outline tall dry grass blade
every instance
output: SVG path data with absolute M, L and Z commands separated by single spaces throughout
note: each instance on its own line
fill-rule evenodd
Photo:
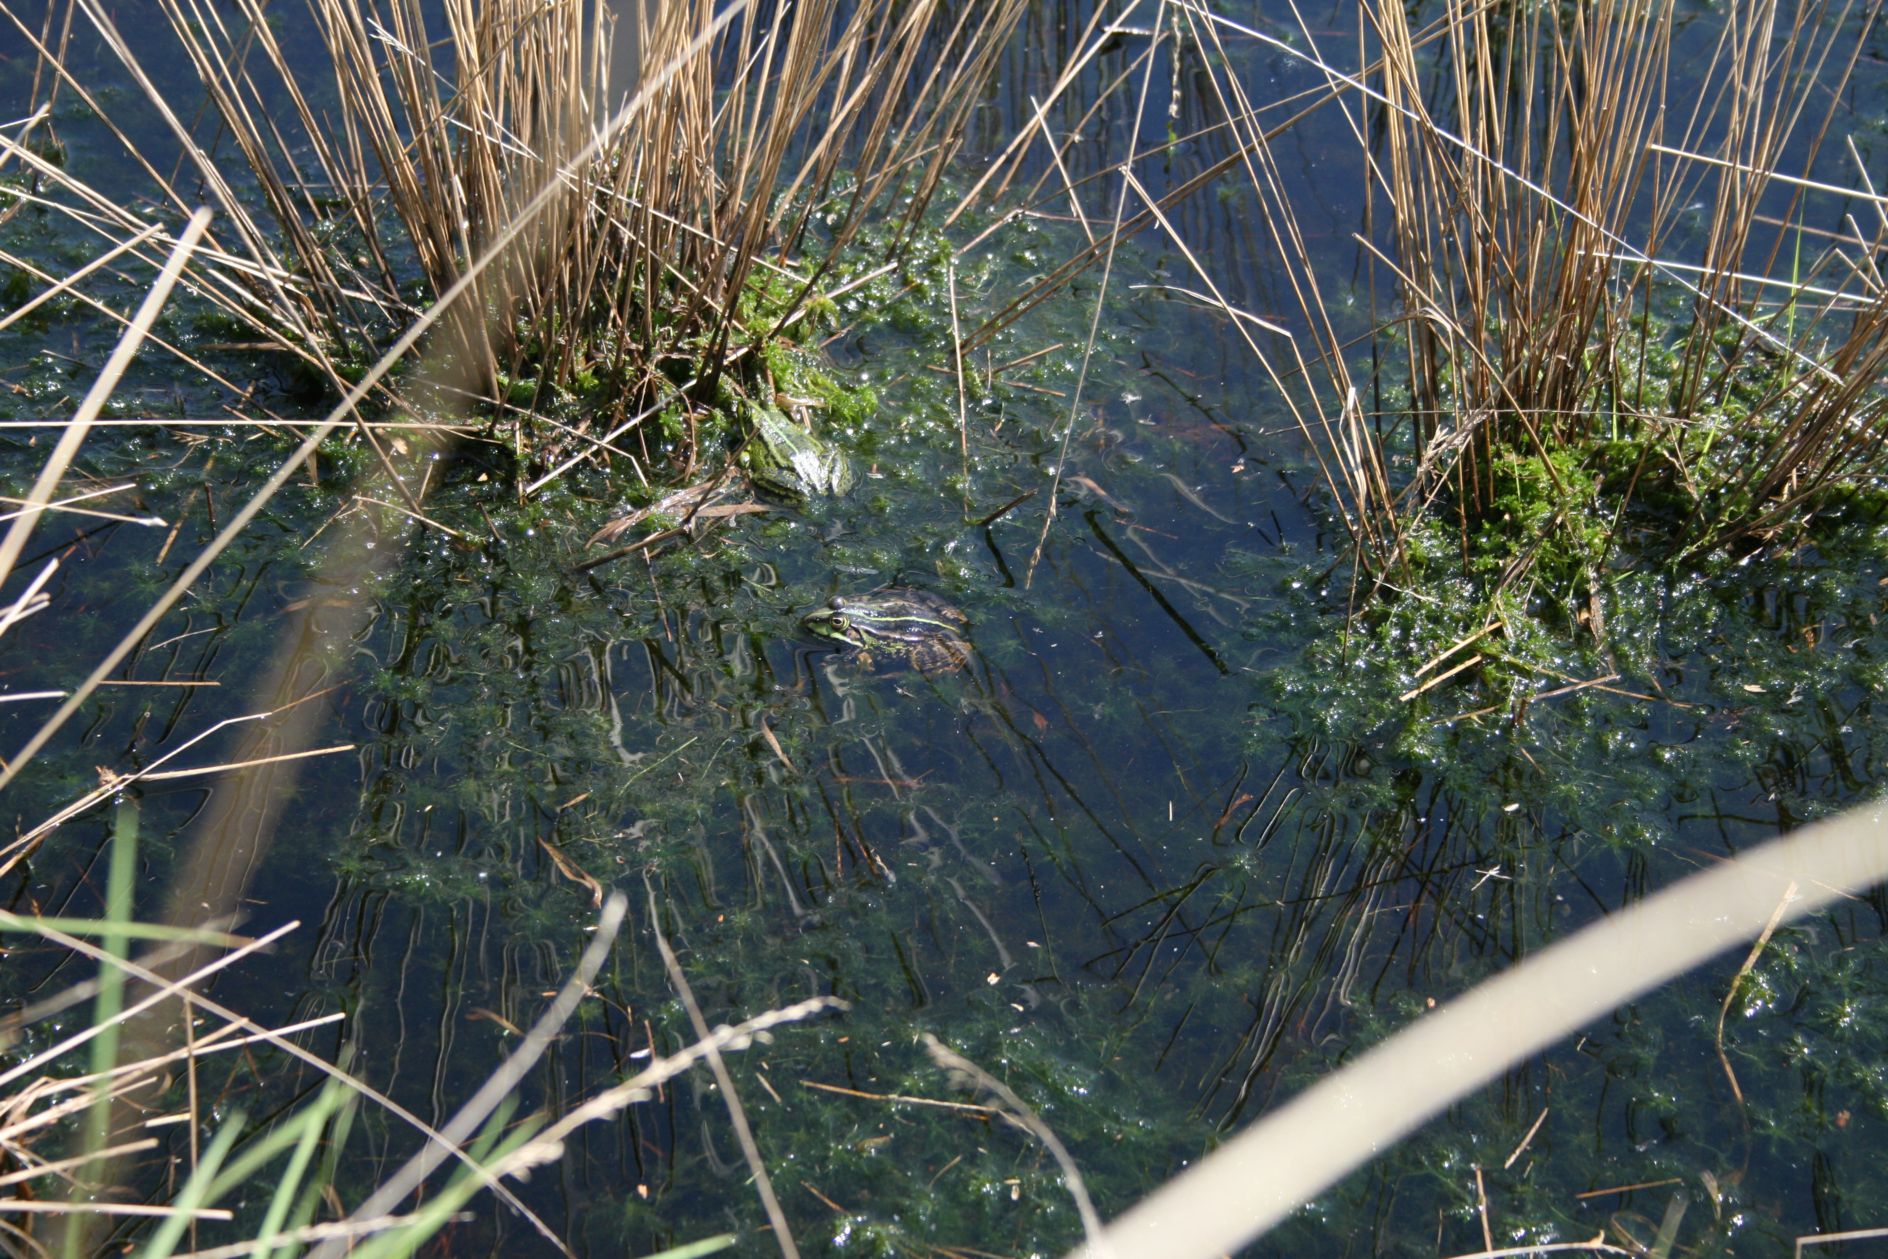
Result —
M 50 597 L 44 593 L 44 588 L 60 569 L 60 559 L 55 555 L 45 563 L 11 603 L 0 607 L 0 637 L 4 635 L 11 627 L 27 617 L 46 610 L 51 606 Z M 38 697 L 63 697 L 66 692 L 37 692 Z M 24 698 L 25 692 L 10 697 L 16 702 Z
M 20 511 L 0 513 L 0 522 L 10 521 L 20 516 L 47 511 L 130 524 L 145 527 L 164 527 L 169 523 L 156 516 L 134 516 L 96 509 L 80 508 L 76 504 L 136 488 L 135 482 L 83 491 L 58 500 L 35 506 L 12 496 L 0 495 L 0 503 L 18 506 Z
M 402 1215 L 390 1215 L 369 1219 L 305 1225 L 290 1229 L 263 1231 L 244 1241 L 180 1252 L 173 1259 L 257 1259 L 282 1252 L 276 1249 L 321 1242 L 338 1241 L 345 1245 L 356 1246 L 362 1240 L 381 1233 L 394 1232 L 415 1228 L 426 1218 L 421 1212 Z
M 229 1221 L 235 1217 L 231 1210 L 222 1208 L 182 1208 L 151 1204 L 120 1203 L 86 1200 L 0 1199 L 0 1214 L 11 1213 L 43 1214 L 71 1217 L 101 1216 L 158 1219 Z
M 38 1073 L 63 1055 L 87 1044 L 164 1001 L 183 994 L 189 987 L 276 942 L 300 925 L 291 922 L 222 955 L 176 981 L 158 981 L 155 990 L 99 1022 L 67 1036 L 50 1046 L 0 1072 L 0 1089 Z M 93 945 L 65 933 L 43 927 L 39 931 L 47 939 L 126 974 L 145 979 L 153 978 L 142 966 L 103 947 Z
M 1024 588 L 1030 588 L 1057 513 L 1059 487 L 1080 409 L 1104 310 L 1118 242 L 1121 238 L 1133 167 L 1139 146 L 1139 131 L 1145 112 L 1156 60 L 1153 54 L 1160 41 L 1169 0 L 1160 0 L 1154 36 L 1149 49 L 1132 117 L 1127 156 L 1120 165 L 1120 184 L 1111 218 L 1112 227 L 1101 252 L 1102 269 L 1074 388 L 1070 389 L 1070 403 L 1046 502 L 1043 524 L 1026 568 Z
M 1252 1125 L 1109 1225 L 1105 1237 L 1119 1259 L 1208 1259 L 1237 1250 L 1380 1150 L 1513 1065 L 1756 934 L 1794 887 L 1786 916 L 1796 918 L 1888 879 L 1888 824 L 1878 803 L 1803 828 L 1689 878 L 1550 946 L 1412 1024 Z M 1070 1259 L 1101 1259 L 1100 1252 L 1084 1246 Z
M 583 999 L 591 993 L 590 985 L 609 954 L 627 911 L 627 898 L 618 891 L 606 901 L 591 938 L 571 975 L 519 1045 L 440 1130 L 440 1138 L 455 1147 L 463 1145 L 473 1137 L 546 1052 Z M 386 1213 L 422 1184 L 446 1158 L 445 1148 L 431 1141 L 388 1178 L 353 1212 L 356 1217 L 372 1218 Z M 314 1251 L 309 1259 L 330 1259 L 342 1253 L 339 1242 L 331 1241 Z
M 160 230 L 156 224 L 145 228 L 132 237 L 115 245 L 111 248 L 0 318 L 0 332 L 40 306 L 72 288 L 80 281 L 124 254 L 134 250 L 157 235 Z M 0 159 L 14 151 L 10 146 L 0 145 Z
M 577 1106 L 536 1135 L 531 1142 L 500 1161 L 494 1170 L 504 1176 L 549 1162 L 560 1156 L 565 1140 L 585 1125 L 613 1116 L 626 1107 L 655 1095 L 657 1087 L 706 1060 L 710 1053 L 724 1053 L 744 1049 L 776 1027 L 824 1013 L 844 1011 L 851 1007 L 841 998 L 820 995 L 746 1020 L 738 1024 L 718 1026 L 706 1037 L 671 1056 L 656 1060 L 637 1074 Z
M 37 518 L 39 508 L 50 502 L 57 487 L 90 432 L 90 426 L 117 385 L 163 307 L 190 256 L 209 225 L 210 211 L 201 208 L 194 214 L 130 324 L 54 446 L 25 500 L 32 509 L 16 518 L 0 543 L 0 586 L 9 578 Z
M 706 1060 L 718 1084 L 730 1121 L 771 1226 L 775 1243 L 784 1259 L 798 1259 L 799 1251 L 762 1160 L 730 1074 L 680 965 L 661 928 L 662 907 L 657 903 L 654 884 L 645 877 L 650 917 L 650 928 L 671 982 L 683 1002 L 698 1040 L 708 1046 Z
M 1062 1171 L 1066 1186 L 1074 1202 L 1086 1236 L 1088 1249 L 1102 1259 L 1113 1259 L 1113 1254 L 1079 1168 L 1073 1157 L 1051 1127 L 1010 1088 L 972 1061 L 947 1047 L 935 1036 L 928 1032 L 921 1034 L 921 1042 L 935 1063 L 965 1086 L 988 1093 L 1001 1103 L 997 1113 L 1044 1144 Z
M 200 967 L 182 979 L 172 979 L 155 972 L 134 960 L 125 959 L 117 963 L 127 974 L 157 989 L 156 998 L 187 995 L 192 1008 L 222 1019 L 229 1028 L 249 1033 L 251 1038 L 301 1062 L 386 1111 L 431 1142 L 445 1146 L 448 1154 L 456 1159 L 531 1225 L 544 1238 L 562 1251 L 563 1245 L 548 1226 L 491 1173 L 486 1171 L 413 1112 L 353 1074 L 307 1050 L 291 1039 L 289 1034 L 342 1016 L 330 1016 L 279 1030 L 265 1028 L 201 992 L 188 990 L 185 986 L 230 964 L 225 958 Z M 105 954 L 89 942 L 52 930 L 44 930 L 46 938 L 84 956 L 104 962 Z M 300 924 L 291 923 L 250 943 L 245 952 L 269 943 Z M 186 1059 L 187 1051 L 177 1050 L 148 1060 L 156 1064 Z M 143 1069 L 143 1062 L 119 1068 L 117 1074 Z M 142 1012 L 141 1008 L 127 1009 L 125 1017 Z M 84 1105 L 82 1096 L 73 1106 Z
M 969 506 L 968 429 L 967 398 L 962 334 L 958 308 L 957 279 L 956 268 L 954 262 L 947 267 L 947 289 L 952 341 L 952 363 L 956 389 L 957 411 L 960 442 L 960 472 L 964 482 L 964 509 L 967 515 Z
M 45 1161 L 34 1160 L 29 1167 L 0 1176 L 0 1188 L 33 1181 L 42 1177 L 57 1176 L 81 1168 L 94 1159 L 117 1158 L 148 1151 L 157 1147 L 159 1143 L 155 1138 L 145 1138 L 98 1150 L 94 1153 L 64 1159 Z
M 228 729 L 248 723 L 267 721 L 317 698 L 326 692 L 316 692 L 270 710 L 224 719 L 167 749 L 147 764 L 128 774 L 115 774 L 88 793 L 69 803 L 38 824 L 29 828 L 0 848 L 0 875 L 6 874 L 42 839 L 54 830 L 143 780 L 151 773 L 166 773 L 163 767 L 194 747 Z M 193 771 L 175 771 L 186 775 Z

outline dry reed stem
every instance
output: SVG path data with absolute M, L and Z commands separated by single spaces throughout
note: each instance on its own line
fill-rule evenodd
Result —
M 948 292 L 952 339 L 952 363 L 955 382 L 959 426 L 961 467 L 966 497 L 969 492 L 967 399 L 961 326 L 959 319 L 955 261 L 947 267 Z M 964 509 L 968 511 L 967 496 Z
M 144 429 L 169 428 L 185 430 L 200 428 L 250 428 L 275 431 L 284 427 L 284 421 L 231 415 L 222 417 L 189 417 L 143 416 L 101 417 L 94 422 L 93 429 L 124 428 Z M 417 432 L 442 434 L 459 440 L 475 436 L 473 421 L 458 423 L 441 420 L 369 420 L 366 425 L 373 430 L 398 433 Z M 0 431 L 58 429 L 68 422 L 64 419 L 28 419 L 24 420 L 0 420 Z
M 36 1199 L 0 1199 L 0 1215 L 14 1213 L 91 1216 L 96 1215 L 147 1218 L 184 1218 L 227 1222 L 235 1217 L 231 1210 L 219 1208 L 184 1209 L 147 1204 L 115 1203 L 95 1200 L 71 1201 Z
M 250 1259 L 266 1250 L 280 1250 L 284 1245 L 337 1240 L 347 1242 L 425 1223 L 428 1217 L 422 1212 L 404 1215 L 388 1215 L 372 1219 L 343 1221 L 308 1225 L 220 1246 L 180 1252 L 171 1259 Z
M 803 1087 L 849 1097 L 878 1101 L 938 1108 L 973 1115 L 981 1119 L 988 1119 L 1002 1114 L 997 1108 L 983 1105 L 948 1101 L 912 1095 L 872 1093 L 801 1078 L 799 1082 Z
M 57 993 L 8 1013 L 0 1022 L 0 1038 L 10 1040 L 25 1026 L 50 1018 L 77 1005 L 93 1000 L 101 988 L 97 977 L 68 986 Z M 149 938 L 165 940 L 164 945 L 138 960 L 149 968 L 166 965 L 189 948 L 205 944 L 215 947 L 232 947 L 244 940 L 208 926 L 191 931 L 175 928 L 159 928 L 155 930 L 176 933 L 172 935 L 140 934 L 140 924 L 125 924 L 122 929 L 127 940 Z M 38 933 L 46 927 L 83 934 L 84 919 L 78 925 L 60 917 L 16 918 L 9 916 L 0 920 L 0 925 Z
M 45 587 L 60 568 L 60 560 L 55 555 L 43 565 L 13 602 L 0 610 L 0 636 L 4 634 L 10 627 L 26 617 L 50 608 L 50 596 L 43 593 Z M 42 697 L 65 696 L 65 691 L 32 693 Z M 12 698 L 25 698 L 21 695 Z
M 660 926 L 661 908 L 656 901 L 654 885 L 645 878 L 650 916 L 649 925 L 671 982 L 684 1005 L 699 1042 L 707 1045 L 706 1060 L 717 1082 L 734 1132 L 753 1180 L 754 1186 L 770 1222 L 774 1240 L 784 1259 L 798 1259 L 799 1252 L 757 1147 L 734 1083 L 681 967 Z
M 45 1176 L 62 1176 L 67 1172 L 77 1169 L 94 1160 L 118 1157 L 150 1150 L 158 1146 L 156 1138 L 144 1138 L 135 1141 L 102 1149 L 93 1154 L 48 1161 L 19 1160 L 26 1164 L 23 1168 L 0 1176 L 0 1187 L 30 1182 Z M 21 1152 L 18 1146 L 8 1143 L 9 1152 L 18 1158 Z
M 440 1130 L 438 1141 L 431 1141 L 377 1187 L 353 1214 L 370 1218 L 387 1214 L 437 1168 L 450 1149 L 457 1149 L 475 1135 L 551 1045 L 590 988 L 590 984 L 607 957 L 626 914 L 627 900 L 620 892 L 612 895 L 604 906 L 591 939 L 566 982 L 520 1044 Z M 338 1240 L 329 1240 L 315 1250 L 309 1259 L 335 1259 L 342 1251 Z
M 967 1086 L 978 1088 L 996 1097 L 1002 1104 L 999 1111 L 1006 1120 L 1040 1140 L 1061 1169 L 1066 1187 L 1075 1204 L 1088 1242 L 1087 1250 L 1099 1259 L 1113 1259 L 1113 1252 L 1078 1167 L 1072 1156 L 1050 1126 L 1010 1088 L 969 1059 L 949 1048 L 927 1031 L 920 1038 L 927 1052 L 938 1066 Z
M 159 227 L 143 222 L 129 208 L 120 207 L 64 170 L 4 136 L 0 136 L 0 157 L 17 155 L 38 179 L 70 192 L 91 209 L 80 209 L 21 188 L 8 190 L 17 204 L 31 204 L 68 217 L 78 226 L 111 244 L 107 257 L 127 253 L 154 267 L 162 266 L 160 260 L 145 253 L 143 245 L 166 243 L 174 248 L 175 240 Z M 186 286 L 235 318 L 253 321 L 256 316 L 255 306 L 233 290 L 229 275 L 261 274 L 257 268 L 245 260 L 223 252 L 207 239 L 199 243 L 191 263 L 186 264 Z M 117 323 L 129 326 L 130 319 L 72 285 L 78 274 L 89 272 L 105 260 L 99 259 L 63 279 L 55 278 L 27 259 L 0 250 L 0 260 L 49 286 L 40 299 L 61 290 Z M 239 397 L 244 391 L 172 343 L 147 332 L 148 340 Z M 274 341 L 276 348 L 289 349 L 315 364 L 306 350 Z M 192 264 L 198 261 L 214 264 L 212 271 Z M 121 240 L 114 232 L 130 234 Z
M 775 1028 L 819 1014 L 848 1009 L 847 1003 L 836 997 L 816 997 L 751 1018 L 733 1026 L 720 1026 L 678 1053 L 657 1059 L 630 1078 L 577 1105 L 515 1149 L 494 1161 L 489 1168 L 474 1170 L 509 1201 L 509 1192 L 496 1182 L 503 1178 L 518 1176 L 562 1158 L 567 1140 L 583 1126 L 612 1117 L 627 1107 L 654 1095 L 655 1089 L 715 1054 L 743 1049 Z M 366 1227 L 352 1216 L 329 1227 L 337 1230 L 329 1236 L 344 1240 L 348 1226 Z
M 1724 1048 L 1724 1031 L 1730 1009 L 1735 1000 L 1739 985 L 1754 968 L 1794 897 L 1797 886 L 1793 883 L 1784 889 L 1775 910 L 1757 937 L 1743 962 L 1727 987 L 1720 1009 L 1714 1033 L 1714 1047 L 1721 1067 L 1725 1074 L 1747 1136 L 1749 1129 L 1749 1119 L 1741 1086 Z
M 230 1026 L 221 1027 L 184 1047 L 79 1077 L 40 1076 L 0 1103 L 0 1110 L 21 1115 L 0 1123 L 0 1145 L 25 1163 L 39 1165 L 26 1142 L 37 1134 L 65 1129 L 71 1120 L 89 1110 L 100 1100 L 123 1101 L 136 1091 L 164 1083 L 160 1069 L 180 1062 L 193 1071 L 197 1062 L 208 1057 L 341 1021 L 345 1016 L 338 1013 L 275 1028 L 264 1034 L 238 1036 Z M 130 1147 L 112 1147 L 64 1161 L 69 1164 L 95 1168 L 120 1154 L 147 1144 L 134 1142 Z M 196 1109 L 194 1102 L 186 1112 L 147 1120 L 142 1126 L 148 1129 L 175 1122 L 189 1122 Z M 63 1093 L 71 1094 L 63 1101 L 33 1112 L 32 1107 Z M 43 1168 L 29 1175 L 43 1175 Z
M 1093 305 L 1089 328 L 1084 341 L 1076 382 L 1070 393 L 1070 403 L 1046 501 L 1042 527 L 1026 568 L 1024 588 L 1029 589 L 1057 514 L 1058 493 L 1081 404 L 1094 349 L 1098 339 L 1118 242 L 1121 238 L 1133 164 L 1138 150 L 1140 123 L 1145 114 L 1155 60 L 1150 46 L 1133 114 L 1134 123 L 1129 138 L 1129 151 L 1120 168 L 1122 177 L 1111 218 L 1112 226 L 1101 254 L 1102 270 Z M 1159 14 L 1164 17 L 1169 0 L 1160 0 Z M 1156 34 L 1153 46 L 1158 46 L 1159 38 Z
M 65 1079 L 47 1079 L 49 1094 L 64 1089 L 83 1089 L 99 1083 L 111 1083 L 116 1087 L 135 1086 L 148 1079 L 158 1078 L 152 1074 L 159 1068 L 176 1063 L 190 1064 L 206 1058 L 342 1022 L 348 1017 L 338 1012 L 311 1018 L 248 1034 L 239 1034 L 236 1028 L 226 1025 L 206 1034 L 196 1036 L 191 1044 L 93 1074 Z M 197 999 L 181 993 L 180 997 L 188 1004 Z M 89 1098 L 78 1099 L 78 1105 L 89 1105 Z M 146 1126 L 156 1126 L 155 1120 Z M 103 1152 L 93 1157 L 103 1158 Z
M 127 775 L 113 775 L 111 780 L 62 808 L 0 849 L 0 876 L 10 871 L 39 840 L 62 824 L 100 804 L 153 772 L 163 772 L 162 767 L 200 743 L 223 730 L 246 723 L 265 721 L 276 717 L 304 703 L 317 699 L 327 692 L 316 692 L 270 710 L 224 719 L 159 755 L 147 765 Z
M 546 1239 L 563 1250 L 562 1244 L 544 1222 L 495 1177 L 459 1148 L 451 1145 L 430 1125 L 389 1096 L 350 1073 L 301 1047 L 284 1033 L 265 1028 L 200 992 L 185 992 L 180 985 L 189 981 L 169 979 L 130 959 L 114 956 L 78 938 L 47 930 L 46 937 L 75 952 L 124 971 L 128 975 L 160 989 L 174 990 L 192 1006 L 223 1020 L 230 1028 L 239 1030 L 304 1063 L 401 1120 L 431 1142 L 447 1147 L 447 1152 L 531 1224 Z M 186 1051 L 177 1050 L 150 1060 L 160 1063 L 184 1056 Z M 193 974 L 208 974 L 226 964 L 220 961 L 197 968 Z M 89 1105 L 89 1098 L 74 1098 L 74 1109 Z M 132 1064 L 109 1075 L 139 1068 L 143 1064 Z M 283 928 L 262 939 L 271 940 L 289 928 Z M 329 1016 L 314 1023 L 331 1021 L 338 1016 Z
M 356 744 L 345 744 L 248 758 L 206 766 L 169 771 L 153 772 L 141 770 L 122 777 L 112 775 L 111 787 L 116 793 L 133 777 L 143 781 L 165 781 L 229 773 L 260 766 L 293 762 L 320 756 L 332 755 L 356 750 Z M 194 683 L 174 682 L 155 685 L 198 685 Z M 219 685 L 210 681 L 200 685 Z
M 708 1054 L 740 1050 L 768 1034 L 773 1028 L 831 1011 L 843 1011 L 851 1007 L 839 997 L 820 996 L 782 1007 L 731 1026 L 719 1025 L 706 1037 L 675 1054 L 657 1060 L 631 1078 L 586 1101 L 533 1137 L 531 1141 L 495 1165 L 496 1173 L 507 1176 L 560 1158 L 564 1141 L 582 1126 L 613 1116 L 627 1106 L 652 1096 L 657 1087 L 708 1058 Z
M 1512 1168 L 1514 1164 L 1529 1147 L 1550 1113 L 1550 1108 L 1544 1106 L 1521 1139 L 1503 1162 L 1502 1167 L 1504 1171 Z
M 462 541 L 467 540 L 468 535 L 442 523 L 420 512 L 401 505 L 365 495 L 353 495 L 352 501 L 358 504 L 368 504 L 387 508 L 403 514 L 415 521 Z
M 0 523 L 43 511 L 58 511 L 68 514 L 108 520 L 148 527 L 165 527 L 168 523 L 160 518 L 149 516 L 136 517 L 93 509 L 77 508 L 74 504 L 135 488 L 135 483 L 92 489 L 55 501 L 39 504 L 0 494 L 0 503 L 23 506 L 20 512 L 0 513 Z
M 209 212 L 201 209 L 193 216 L 126 331 L 113 350 L 101 372 L 56 442 L 25 501 L 31 510 L 19 514 L 0 543 L 0 586 L 9 578 L 33 526 L 38 509 L 49 503 L 68 467 L 89 434 L 90 427 L 123 374 L 161 310 L 190 255 L 209 225 Z
M 34 1075 L 51 1062 L 100 1035 L 110 1028 L 122 1025 L 173 996 L 179 996 L 199 981 L 270 945 L 296 928 L 299 923 L 289 923 L 236 948 L 176 980 L 158 980 L 157 990 L 126 1006 L 110 1019 L 87 1027 L 0 1072 L 0 1089 L 25 1076 Z M 108 965 L 114 965 L 128 974 L 137 974 L 137 968 L 108 952 L 90 945 L 66 933 L 44 928 L 41 932 L 46 938 Z
M 1785 914 L 1793 919 L 1888 878 L 1888 826 L 1877 803 L 1802 828 L 1684 880 L 1556 943 L 1413 1023 L 1259 1121 L 1110 1224 L 1106 1234 L 1120 1259 L 1207 1259 L 1237 1249 L 1386 1146 L 1519 1061 L 1759 932 L 1790 885 L 1800 889 Z M 1409 1088 L 1412 1069 L 1421 1070 L 1424 1089 Z M 1070 1252 L 1094 1259 L 1094 1250 Z
M 1795 1244 L 1795 1259 L 1802 1259 L 1805 1247 L 1829 1244 L 1838 1244 L 1853 1241 L 1871 1240 L 1888 1237 L 1888 1228 L 1871 1228 L 1823 1234 L 1808 1235 L 1797 1238 Z
M 1447 1259 L 1523 1259 L 1527 1256 L 1554 1253 L 1577 1253 L 1630 1256 L 1634 1259 L 1644 1259 L 1644 1249 L 1626 1249 L 1606 1243 L 1603 1234 L 1589 1241 L 1545 1243 L 1470 1252 L 1448 1256 Z
M 151 225 L 80 267 L 0 318 L 0 330 L 4 330 L 42 305 L 70 289 L 95 271 L 150 240 L 160 232 L 160 226 Z M 13 150 L 8 146 L 0 145 L 0 161 Z

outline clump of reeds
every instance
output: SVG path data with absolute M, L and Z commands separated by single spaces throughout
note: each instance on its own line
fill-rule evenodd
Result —
M 616 441 L 658 411 L 714 397 L 718 375 L 803 315 L 870 213 L 891 206 L 905 225 L 921 215 L 949 165 L 988 71 L 1024 6 L 1016 0 L 952 9 L 933 4 L 714 5 L 696 0 L 642 0 L 615 8 L 572 0 L 423 4 L 415 0 L 318 0 L 308 33 L 286 34 L 256 0 L 218 11 L 192 0 L 161 0 L 170 33 L 199 78 L 211 108 L 169 98 L 145 65 L 159 55 L 148 37 L 127 38 L 97 0 L 72 0 L 62 18 L 29 23 L 6 2 L 0 10 L 40 51 L 46 100 L 76 93 L 106 120 L 166 211 L 182 214 L 206 196 L 220 217 L 190 281 L 233 317 L 337 387 L 357 378 L 387 338 L 459 282 L 471 281 L 435 331 L 433 382 L 507 408 L 521 437 L 548 454 L 552 433 L 577 430 L 576 442 Z M 143 91 L 121 108 L 162 119 L 181 162 L 172 178 L 70 71 L 76 31 L 96 34 Z M 160 248 L 147 217 L 13 144 L 56 206 L 135 253 Z M 658 443 L 643 432 L 639 455 Z
M 1715 44 L 1674 53 L 1683 19 L 1669 7 L 1600 3 L 1484 8 L 1453 2 L 1421 29 L 1402 5 L 1368 5 L 1357 65 L 1321 50 L 1308 30 L 1295 43 L 1191 4 L 1165 7 L 1140 60 L 1115 83 L 1147 113 L 1159 52 L 1171 63 L 1175 109 L 1185 81 L 1211 117 L 1186 138 L 1215 141 L 1225 156 L 1158 196 L 1135 173 L 1178 141 L 1147 143 L 1105 173 L 1121 182 L 1113 210 L 1083 205 L 1059 153 L 1031 197 L 1072 203 L 1090 244 L 970 337 L 969 344 L 1058 289 L 1083 267 L 1107 263 L 1122 236 L 1156 227 L 1178 246 L 1202 298 L 1220 307 L 1296 419 L 1368 578 L 1409 581 L 1412 532 L 1445 530 L 1493 591 L 1522 588 L 1543 558 L 1590 588 L 1632 531 L 1640 551 L 1683 555 L 1774 540 L 1888 464 L 1888 292 L 1880 266 L 1888 245 L 1888 207 L 1851 146 L 1851 188 L 1804 177 L 1832 144 L 1832 124 L 1880 5 L 1744 0 L 1729 7 Z M 1329 263 L 1306 246 L 1295 189 L 1274 166 L 1271 144 L 1312 111 L 1342 109 L 1368 199 L 1357 239 L 1397 297 L 1363 344 L 1339 336 L 1327 300 Z M 1276 256 L 1282 324 L 1239 309 L 1225 297 L 1206 242 L 1189 242 L 1174 220 L 1179 202 L 1229 182 L 1241 185 Z M 1315 68 L 1327 90 L 1282 102 L 1255 101 L 1233 67 L 1251 40 Z M 1017 176 L 1025 136 L 985 178 L 998 187 Z
M 1402 367 L 1414 399 L 1408 430 L 1416 469 L 1394 507 L 1406 522 L 1442 504 L 1467 554 L 1481 529 L 1517 525 L 1512 482 L 1531 476 L 1547 542 L 1509 537 L 1504 583 L 1555 545 L 1594 566 L 1617 546 L 1620 519 L 1635 491 L 1663 510 L 1652 549 L 1682 552 L 1771 537 L 1797 522 L 1833 484 L 1883 467 L 1888 307 L 1877 267 L 1888 233 L 1879 197 L 1870 230 L 1843 216 L 1842 191 L 1790 175 L 1814 168 L 1857 55 L 1856 36 L 1878 13 L 1806 0 L 1794 6 L 1735 4 L 1705 62 L 1674 54 L 1681 18 L 1669 7 L 1610 4 L 1489 9 L 1453 4 L 1428 30 L 1410 30 L 1401 6 L 1372 6 L 1382 56 L 1370 81 L 1384 154 L 1371 168 L 1371 190 L 1388 207 L 1388 229 L 1374 245 L 1399 286 Z

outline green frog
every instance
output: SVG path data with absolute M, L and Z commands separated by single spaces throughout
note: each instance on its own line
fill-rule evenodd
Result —
M 743 453 L 743 461 L 756 488 L 791 503 L 802 503 L 813 497 L 838 497 L 846 494 L 856 485 L 857 473 L 844 452 L 823 442 L 773 405 L 751 402 L 745 408 L 753 433 Z
M 855 650 L 860 662 L 871 668 L 877 659 L 895 660 L 923 672 L 945 672 L 963 668 L 971 659 L 971 647 L 965 635 L 968 620 L 962 612 L 937 596 L 912 588 L 888 587 L 865 595 L 836 597 L 802 619 L 803 627 L 817 636 Z

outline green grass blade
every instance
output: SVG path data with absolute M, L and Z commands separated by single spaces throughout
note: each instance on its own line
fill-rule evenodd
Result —
M 136 801 L 128 796 L 120 802 L 114 815 L 107 881 L 105 929 L 101 933 L 100 948 L 112 958 L 124 958 L 128 953 L 137 857 L 139 816 Z M 123 969 L 102 960 L 92 1016 L 93 1026 L 104 1028 L 90 1043 L 90 1072 L 100 1076 L 117 1065 L 121 1028 L 111 1024 L 123 1009 L 125 980 Z M 86 1113 L 80 1136 L 80 1153 L 88 1158 L 107 1146 L 114 1104 L 109 1085 L 101 1083 Z M 81 1252 L 88 1230 L 84 1221 L 74 1219 L 64 1231 L 62 1253 L 73 1259 Z
M 695 1259 L 699 1256 L 711 1254 L 732 1246 L 737 1242 L 738 1238 L 731 1234 L 722 1234 L 700 1240 L 644 1257 L 644 1259 Z
M 81 937 L 95 936 L 121 939 L 211 946 L 222 948 L 236 947 L 246 942 L 243 938 L 212 930 L 96 919 L 49 916 L 24 916 L 0 910 L 0 932 L 43 933 L 53 931 Z
M 214 1201 L 218 1171 L 241 1132 L 246 1118 L 241 1112 L 235 1112 L 219 1129 L 195 1171 L 183 1187 L 173 1204 L 177 1213 L 165 1218 L 149 1239 L 140 1254 L 140 1259 L 163 1259 L 172 1254 L 191 1221 L 191 1214 Z

